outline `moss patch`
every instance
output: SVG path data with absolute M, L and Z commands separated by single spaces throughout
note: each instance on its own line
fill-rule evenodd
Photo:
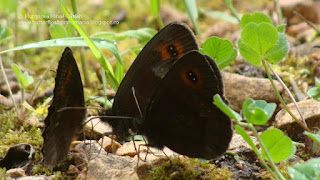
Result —
M 171 160 L 172 162 L 164 159 L 160 160 L 153 164 L 155 167 L 150 170 L 147 178 L 145 178 L 149 180 L 154 179 L 164 179 L 168 180 L 181 179 L 198 179 L 202 180 L 209 179 L 231 179 L 233 173 L 227 168 L 217 168 L 213 165 L 206 162 L 201 162 L 197 159 L 185 159 L 181 160 L 177 158 Z

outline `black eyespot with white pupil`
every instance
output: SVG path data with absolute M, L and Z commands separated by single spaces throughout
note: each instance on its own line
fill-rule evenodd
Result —
M 176 57 L 178 54 L 176 47 L 172 45 L 170 45 L 168 46 L 168 50 L 169 54 L 173 57 Z
M 198 82 L 198 77 L 197 76 L 194 72 L 190 70 L 191 71 L 187 71 L 186 74 L 188 78 L 191 82 L 196 83 Z

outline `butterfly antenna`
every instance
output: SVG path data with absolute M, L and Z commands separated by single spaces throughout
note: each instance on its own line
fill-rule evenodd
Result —
M 140 109 L 139 103 L 136 96 L 134 87 L 132 87 L 132 90 L 133 96 L 135 100 L 135 102 L 139 111 L 141 118 L 143 117 L 142 114 L 141 107 Z

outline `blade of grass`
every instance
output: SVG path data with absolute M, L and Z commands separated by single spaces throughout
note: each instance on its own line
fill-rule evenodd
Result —
M 59 0 L 60 4 L 68 19 L 73 25 L 77 30 L 79 33 L 87 43 L 90 49 L 101 65 L 105 70 L 110 81 L 110 83 L 114 90 L 116 91 L 118 87 L 119 83 L 116 79 L 114 75 L 113 69 L 111 65 L 105 58 L 102 54 L 100 50 L 91 40 L 80 24 L 78 22 L 71 14 L 66 7 L 63 1 L 64 0 Z
M 115 76 L 118 82 L 121 82 L 123 78 L 124 74 L 124 67 L 121 63 L 120 64 L 118 60 L 117 62 L 115 74 Z
M 160 0 L 150 0 L 151 11 L 152 11 L 153 16 L 155 16 L 157 20 L 157 22 L 160 27 L 161 28 L 165 27 L 164 26 L 161 18 L 159 14 L 160 6 Z
M 200 32 L 196 23 L 196 19 L 198 18 L 198 12 L 196 2 L 195 0 L 183 0 L 187 13 L 193 25 L 195 30 L 195 34 L 200 35 Z
M 35 48 L 59 47 L 81 47 L 85 46 L 88 47 L 88 45 L 85 40 L 81 37 L 71 37 L 69 38 L 63 38 L 48 40 L 28 44 L 9 49 L 0 52 L 0 54 L 1 54 L 14 51 Z M 102 38 L 91 38 L 91 41 L 97 46 L 103 48 L 105 48 L 112 52 L 115 57 L 119 61 L 123 64 L 118 50 L 113 41 Z
M 80 48 L 80 49 L 79 53 L 80 51 L 81 66 L 84 78 L 85 83 L 85 87 L 86 85 L 87 87 L 91 85 L 90 80 L 88 76 L 88 72 L 86 67 L 85 58 L 83 52 L 83 48 Z M 74 14 L 77 15 L 78 13 L 77 9 L 76 2 L 75 0 L 71 0 L 72 8 Z
M 240 22 L 240 18 L 239 18 L 238 14 L 234 8 L 232 2 L 232 0 L 223 0 L 223 1 L 227 7 L 230 11 L 233 16 L 239 21 L 237 22 Z

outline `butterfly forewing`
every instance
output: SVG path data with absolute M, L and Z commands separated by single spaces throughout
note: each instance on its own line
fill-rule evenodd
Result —
M 146 45 L 139 54 L 129 69 L 120 85 L 114 100 L 112 112 L 108 111 L 108 115 L 112 115 L 137 118 L 139 120 L 142 116 L 149 103 L 150 98 L 140 98 L 143 97 L 150 97 L 155 89 L 156 89 L 161 79 L 178 59 L 191 50 L 198 50 L 198 46 L 195 38 L 191 30 L 185 25 L 181 23 L 175 22 L 168 25 L 156 34 Z M 133 128 L 132 121 L 126 119 L 122 120 L 109 118 L 104 118 L 103 121 L 107 121 L 112 126 L 114 131 L 118 136 L 122 136 L 128 133 L 129 128 Z M 136 94 L 133 96 L 132 88 L 134 88 Z M 139 104 L 136 103 L 134 97 L 135 96 Z M 139 107 L 143 113 L 140 115 Z M 162 66 L 164 68 L 157 68 Z
M 62 161 L 66 158 L 72 139 L 74 135 L 80 128 L 86 113 L 85 106 L 83 91 L 83 87 L 79 71 L 71 50 L 72 49 L 66 48 L 63 53 L 59 63 L 55 80 L 55 85 L 53 99 L 52 104 L 49 108 L 48 115 L 45 120 L 45 130 L 43 133 L 44 142 L 42 151 L 44 156 L 44 162 L 49 165 L 54 165 Z M 79 109 L 72 109 L 72 107 L 76 107 Z

